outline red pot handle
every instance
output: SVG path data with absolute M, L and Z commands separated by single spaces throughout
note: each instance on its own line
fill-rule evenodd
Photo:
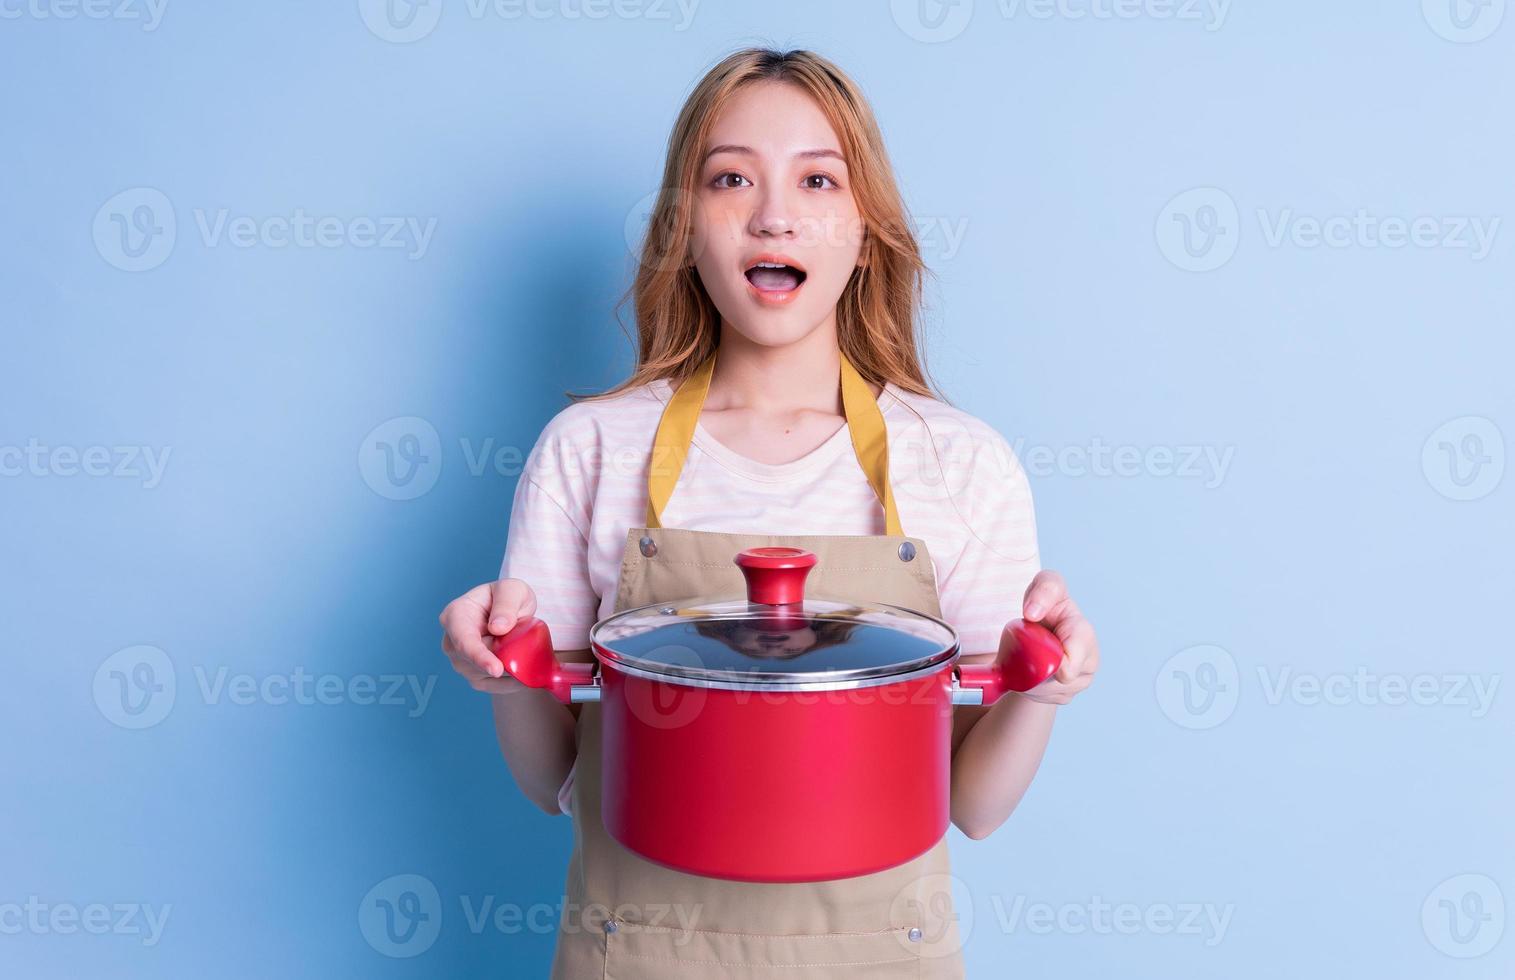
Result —
M 1003 628 L 998 653 L 993 663 L 979 665 L 961 665 L 956 669 L 960 688 L 983 690 L 982 704 L 986 706 L 995 702 L 1007 691 L 1022 692 L 1030 690 L 1050 678 L 1060 665 L 1065 652 L 1055 634 L 1045 626 L 1016 618 Z
M 501 660 L 509 674 L 529 687 L 547 689 L 562 703 L 574 701 L 573 687 L 593 684 L 594 663 L 561 663 L 556 657 L 547 623 L 534 617 L 527 617 L 495 642 L 494 653 Z

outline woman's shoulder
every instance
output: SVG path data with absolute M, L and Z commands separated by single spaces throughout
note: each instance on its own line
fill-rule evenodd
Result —
M 903 440 L 908 446 L 920 442 L 954 454 L 971 453 L 976 455 L 989 454 L 1013 460 L 1015 453 L 1007 439 L 990 423 L 966 410 L 950 404 L 932 396 L 904 390 L 892 384 L 886 385 L 886 397 L 881 402 L 890 434 L 891 444 Z
M 1014 447 L 993 425 L 970 412 L 930 396 L 894 390 L 895 404 L 884 409 L 889 433 L 890 477 L 907 526 L 921 527 L 939 536 L 942 544 L 964 545 L 969 538 L 984 540 L 1004 539 L 998 548 L 1006 554 L 1025 551 L 1019 538 L 1032 523 L 1031 491 Z
M 602 446 L 609 439 L 650 437 L 669 395 L 669 382 L 665 379 L 658 379 L 608 395 L 588 397 L 570 403 L 555 414 L 542 429 L 541 441 L 572 445 L 581 447 Z

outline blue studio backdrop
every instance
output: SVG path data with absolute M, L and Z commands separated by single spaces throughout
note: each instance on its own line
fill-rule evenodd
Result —
M 956 403 L 1002 431 L 1031 475 L 1045 565 L 1062 570 L 1100 634 L 1105 660 L 1096 685 L 1061 713 L 1043 769 L 1014 817 L 981 843 L 951 831 L 960 926 L 971 976 L 1504 978 L 1515 974 L 1511 692 L 1503 689 L 1515 516 L 1506 441 L 1515 435 L 1512 132 L 1515 26 L 1503 0 L 1316 3 L 1206 0 L 1031 0 L 852 3 L 546 0 L 218 4 L 160 0 L 0 0 L 0 333 L 0 600 L 7 681 L 0 689 L 0 976 L 545 976 L 572 833 L 516 791 L 495 746 L 487 701 L 452 673 L 438 649 L 442 605 L 498 570 L 520 460 L 569 390 L 600 390 L 626 375 L 632 350 L 614 316 L 675 112 L 698 75 L 731 49 L 755 43 L 818 49 L 856 76 L 874 103 L 933 275 L 926 335 L 933 374 Z

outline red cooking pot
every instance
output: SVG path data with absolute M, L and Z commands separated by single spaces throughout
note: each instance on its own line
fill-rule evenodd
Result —
M 543 621 L 527 618 L 497 642 L 496 652 L 511 674 L 529 686 L 549 689 L 560 701 L 599 701 L 602 714 L 602 817 L 608 833 L 625 847 L 658 864 L 702 876 L 760 882 L 799 882 L 844 878 L 888 869 L 923 854 L 945 834 L 949 820 L 952 705 L 990 705 L 1005 692 L 1029 690 L 1053 674 L 1062 658 L 1062 646 L 1047 628 L 1017 620 L 1004 627 L 996 661 L 983 666 L 959 665 L 958 635 L 944 621 L 900 607 L 804 596 L 804 580 L 818 559 L 806 549 L 769 547 L 743 550 L 734 558 L 746 577 L 746 597 L 657 604 L 626 610 L 599 621 L 589 633 L 597 663 L 560 664 Z

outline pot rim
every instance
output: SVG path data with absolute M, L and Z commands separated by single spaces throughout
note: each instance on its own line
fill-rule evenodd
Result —
M 811 691 L 855 689 L 912 679 L 956 662 L 962 646 L 956 630 L 944 620 L 903 606 L 878 602 L 866 602 L 867 609 L 899 612 L 906 621 L 928 623 L 943 630 L 952 641 L 931 654 L 896 663 L 855 668 L 808 671 L 734 671 L 700 665 L 651 662 L 619 653 L 596 637 L 604 625 L 614 620 L 630 619 L 654 611 L 672 616 L 680 606 L 741 600 L 726 596 L 692 598 L 675 603 L 657 602 L 621 610 L 595 624 L 590 630 L 591 650 L 605 664 L 637 677 L 716 689 L 767 691 Z M 834 596 L 807 596 L 805 602 L 836 603 L 844 607 L 854 607 L 858 604 Z M 711 620 L 749 618 L 747 614 L 735 610 L 706 617 Z M 822 614 L 821 618 L 847 618 Z
M 601 660 L 602 669 L 610 668 L 627 675 L 653 681 L 695 688 L 765 692 L 820 692 L 836 690 L 852 690 L 914 681 L 952 668 L 958 660 L 959 646 L 954 643 L 947 657 L 904 672 L 875 675 L 844 680 L 752 682 L 726 678 L 653 670 L 605 657 L 603 645 L 594 643 L 594 652 Z M 783 675 L 759 675 L 752 675 L 770 677 Z

